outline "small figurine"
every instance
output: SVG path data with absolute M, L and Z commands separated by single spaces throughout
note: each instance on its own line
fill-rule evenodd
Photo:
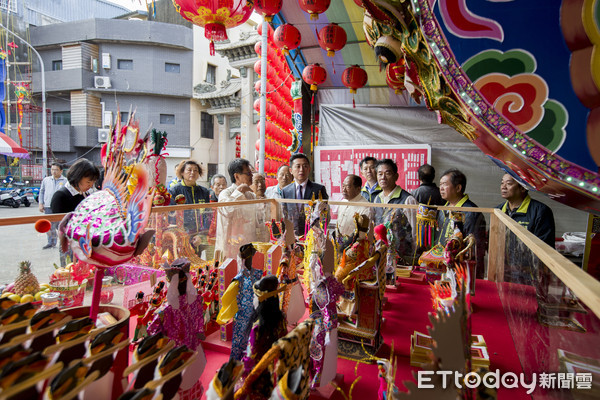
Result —
M 144 301 L 144 292 L 142 291 L 137 292 L 135 297 L 136 303 L 133 307 L 129 309 L 131 316 L 137 316 L 135 332 L 134 333 L 134 342 L 141 338 L 146 336 L 147 332 L 146 324 L 145 326 L 142 321 L 149 307 L 149 303 L 146 301 Z
M 270 349 L 275 342 L 288 333 L 284 314 L 280 310 L 278 294 L 286 287 L 284 286 L 278 289 L 279 283 L 277 277 L 273 275 L 267 275 L 254 284 L 253 290 L 255 295 L 258 300 L 258 305 L 251 319 L 252 326 L 249 337 L 246 352 L 242 360 L 244 366 L 243 379 L 247 377 L 255 366 Z M 270 372 L 266 370 L 254 381 L 248 394 L 249 399 L 267 398 L 271 393 L 273 389 L 273 385 Z
M 222 306 L 217 318 L 217 323 L 222 325 L 227 323 L 233 319 L 234 324 L 230 359 L 241 360 L 244 351 L 245 351 L 251 326 L 250 321 L 253 311 L 253 285 L 262 277 L 262 270 L 252 268 L 252 259 L 256 252 L 252 244 L 245 244 L 240 247 L 240 272 L 235 276 L 223 295 L 221 302 Z
M 344 292 L 344 286 L 332 276 L 334 265 L 334 247 L 331 241 L 327 240 L 322 262 L 322 278 L 316 285 L 312 295 L 313 303 L 319 310 L 311 315 L 315 322 L 310 348 L 310 355 L 312 359 L 312 366 L 311 375 L 312 379 L 311 386 L 313 388 L 326 386 L 335 378 L 337 369 L 338 343 L 338 336 L 337 332 L 338 320 L 336 304 L 338 299 Z
M 167 292 L 166 302 L 154 313 L 154 318 L 148 327 L 148 333 L 153 334 L 162 332 L 178 346 L 184 345 L 191 350 L 199 352 L 196 361 L 183 373 L 180 388 L 182 392 L 191 391 L 198 394 L 200 384 L 199 379 L 206 365 L 206 359 L 200 342 L 204 337 L 204 320 L 202 310 L 202 300 L 193 284 L 189 270 L 191 263 L 186 259 L 177 259 L 169 266 L 164 266 L 170 283 Z
M 293 325 L 297 324 L 304 314 L 306 309 L 302 287 L 299 281 L 296 269 L 298 259 L 295 254 L 294 249 L 295 239 L 293 227 L 293 223 L 286 219 L 283 226 L 284 236 L 280 235 L 280 242 L 284 247 L 284 249 L 277 274 L 280 283 L 287 285 L 282 297 L 282 305 L 281 309 L 285 313 L 288 325 Z

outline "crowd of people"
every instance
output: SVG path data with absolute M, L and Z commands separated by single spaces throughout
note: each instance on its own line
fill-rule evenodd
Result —
M 392 227 L 399 257 L 407 263 L 414 263 L 417 219 L 417 207 L 400 208 L 370 207 L 368 203 L 383 204 L 446 206 L 473 208 L 478 207 L 467 195 L 467 177 L 459 169 L 450 169 L 442 173 L 438 186 L 435 182 L 435 168 L 426 163 L 417 170 L 421 185 L 410 193 L 398 184 L 398 165 L 391 159 L 378 160 L 373 157 L 366 157 L 359 162 L 360 175 L 348 174 L 342 182 L 343 205 L 339 207 L 333 235 L 339 243 L 347 242 L 355 232 L 355 213 L 365 215 L 376 224 L 385 224 Z M 228 164 L 229 186 L 225 175 L 217 174 L 210 178 L 210 189 L 197 183 L 205 171 L 200 164 L 192 160 L 184 160 L 175 166 L 175 177 L 168 185 L 172 204 L 201 204 L 213 202 L 225 203 L 245 200 L 270 199 L 309 200 L 314 197 L 326 200 L 329 196 L 324 186 L 310 180 L 311 168 L 309 158 L 300 152 L 291 156 L 289 165 L 281 165 L 277 171 L 277 185 L 266 187 L 265 175 L 256 172 L 248 160 L 237 158 Z M 243 205 L 238 203 L 215 210 L 191 209 L 184 211 L 184 227 L 189 234 L 191 243 L 201 254 L 200 237 L 209 234 L 215 236 L 215 260 L 237 257 L 239 246 L 250 241 L 266 241 L 265 221 L 283 215 L 293 222 L 296 236 L 303 237 L 308 230 L 304 205 L 299 202 L 285 202 L 277 215 L 269 214 L 264 204 Z M 70 166 L 66 178 L 62 176 L 63 168 L 59 163 L 52 164 L 51 174 L 41 182 L 39 210 L 45 213 L 66 213 L 74 210 L 81 201 L 95 190 L 94 185 L 101 175 L 99 169 L 86 159 L 80 159 Z M 531 198 L 527 190 L 508 172 L 502 178 L 500 194 L 505 201 L 497 207 L 542 240 L 554 247 L 555 232 L 553 214 L 548 206 Z M 477 245 L 476 256 L 478 277 L 482 277 L 484 272 L 483 258 L 487 245 L 486 221 L 482 213 L 476 212 L 464 212 L 463 236 L 474 235 Z M 436 242 L 442 244 L 452 236 L 454 228 L 448 211 L 439 210 L 438 214 Z M 43 249 L 57 246 L 56 223 L 48 233 L 48 242 Z M 67 255 L 61 252 L 61 264 Z

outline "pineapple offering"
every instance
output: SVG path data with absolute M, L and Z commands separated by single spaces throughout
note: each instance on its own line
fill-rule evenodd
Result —
M 29 294 L 33 296 L 40 291 L 40 286 L 36 276 L 32 273 L 31 268 L 31 261 L 22 261 L 20 264 L 20 273 L 15 280 L 14 290 L 15 294 L 21 296 Z
M 13 301 L 23 303 L 35 301 L 40 301 L 42 294 L 50 291 L 49 284 L 45 283 L 40 285 L 35 275 L 32 273 L 30 261 L 22 261 L 19 267 L 20 273 L 15 280 L 15 282 L 7 286 L 0 297 L 7 297 Z

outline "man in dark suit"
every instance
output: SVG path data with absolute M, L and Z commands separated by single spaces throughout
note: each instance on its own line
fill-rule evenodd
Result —
M 308 157 L 300 152 L 291 156 L 290 161 L 290 171 L 295 181 L 283 188 L 283 199 L 295 199 L 310 200 L 314 193 L 315 199 L 318 199 L 320 192 L 323 199 L 328 199 L 328 195 L 324 186 L 313 182 L 308 179 L 311 169 Z M 303 236 L 305 233 L 305 226 L 306 218 L 304 212 L 304 205 L 294 204 L 286 204 L 283 211 L 287 214 L 286 218 L 290 219 L 294 224 L 294 228 L 296 236 Z

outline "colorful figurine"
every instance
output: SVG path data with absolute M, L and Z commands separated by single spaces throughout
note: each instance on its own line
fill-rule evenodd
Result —
M 240 257 L 242 266 L 239 273 L 235 276 L 223 295 L 222 300 L 222 306 L 217 318 L 217 323 L 222 325 L 227 323 L 233 319 L 234 324 L 230 359 L 241 360 L 243 353 L 246 349 L 249 332 L 251 327 L 250 320 L 254 308 L 253 303 L 253 285 L 262 277 L 262 270 L 252 268 L 252 259 L 256 251 L 252 244 L 245 244 L 240 247 Z
M 296 241 L 294 236 L 293 223 L 286 219 L 283 226 L 283 235 L 279 234 L 279 242 L 284 248 L 277 274 L 280 283 L 287 285 L 282 297 L 282 311 L 286 314 L 287 323 L 292 326 L 297 324 L 304 314 L 306 309 L 302 287 L 297 275 L 296 270 L 297 264 L 300 260 L 296 255 L 294 247 Z
M 273 275 L 267 275 L 254 284 L 253 290 L 255 295 L 258 300 L 258 305 L 251 319 L 252 326 L 249 337 L 247 349 L 242 361 L 244 365 L 244 369 L 243 378 L 247 377 L 255 366 L 270 349 L 273 344 L 288 333 L 284 314 L 280 310 L 278 294 L 285 288 L 284 286 L 278 289 L 279 283 L 277 277 Z M 270 395 L 273 389 L 273 385 L 270 372 L 266 370 L 253 382 L 246 399 L 263 399 Z
M 334 246 L 329 239 L 326 243 L 325 251 L 322 262 L 322 279 L 316 283 L 312 296 L 313 304 L 319 310 L 311 315 L 315 322 L 310 348 L 310 355 L 312 360 L 311 375 L 312 379 L 311 388 L 326 386 L 335 378 L 337 369 L 338 343 L 338 335 L 337 331 L 338 321 L 336 304 L 338 299 L 344 292 L 344 286 L 332 276 L 334 265 Z
M 144 292 L 140 291 L 141 292 L 136 293 L 135 300 L 136 298 L 136 303 L 133 307 L 129 309 L 131 316 L 137 316 L 136 322 L 136 326 L 134 334 L 134 342 L 141 338 L 146 336 L 147 332 L 146 325 L 143 324 L 142 320 L 147 311 L 149 307 L 149 303 L 146 301 L 144 301 Z
M 199 379 L 206 365 L 206 359 L 200 342 L 204 337 L 204 321 L 202 309 L 202 299 L 193 285 L 189 271 L 190 261 L 186 259 L 177 259 L 169 266 L 164 267 L 169 280 L 166 301 L 154 314 L 154 318 L 148 327 L 148 332 L 153 335 L 161 331 L 167 337 L 175 342 L 176 346 L 186 345 L 190 350 L 198 352 L 197 360 L 182 374 L 182 382 L 180 386 L 180 392 L 192 392 L 197 394 L 202 392 Z

